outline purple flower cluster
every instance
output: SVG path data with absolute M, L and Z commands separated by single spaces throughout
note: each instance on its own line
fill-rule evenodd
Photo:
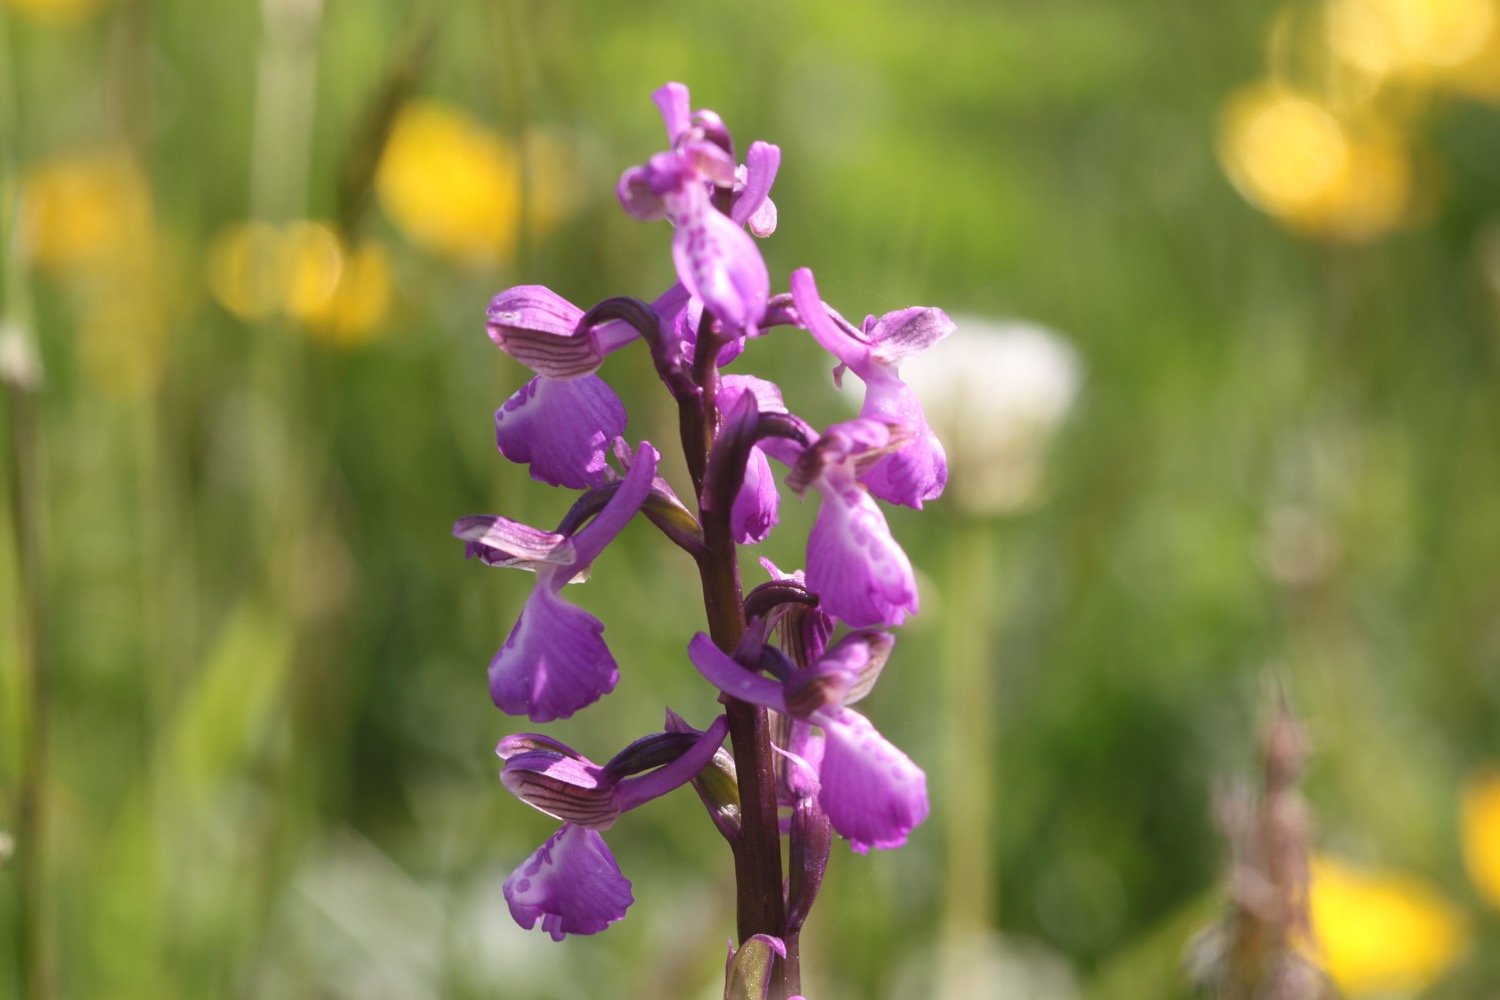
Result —
M 541 285 L 518 286 L 499 293 L 488 307 L 488 335 L 499 348 L 536 374 L 494 414 L 498 449 L 539 481 L 583 492 L 555 531 L 545 531 L 498 516 L 463 517 L 453 528 L 471 558 L 536 573 L 532 594 L 489 668 L 490 692 L 499 709 L 540 723 L 568 717 L 612 691 L 620 675 L 597 618 L 563 599 L 564 584 L 581 580 L 610 541 L 640 512 L 694 558 L 703 582 L 709 629 L 687 643 L 687 659 L 720 693 L 727 712 L 700 732 L 669 712 L 667 725 L 600 766 L 557 741 L 533 733 L 506 737 L 498 746 L 505 788 L 563 824 L 504 884 L 512 915 L 526 928 L 539 922 L 554 937 L 597 932 L 621 917 L 632 901 L 630 886 L 600 835 L 625 812 L 680 785 L 692 783 L 739 858 L 749 838 L 775 837 L 770 864 L 779 864 L 782 837 L 788 838 L 789 877 L 767 871 L 776 898 L 748 908 L 741 874 L 741 931 L 776 942 L 763 952 L 784 963 L 821 880 L 832 830 L 859 851 L 900 846 L 929 812 L 924 774 L 851 705 L 870 692 L 895 643 L 890 631 L 919 608 L 912 563 L 890 532 L 878 500 L 917 508 L 942 494 L 947 475 L 945 454 L 899 371 L 901 360 L 947 336 L 954 324 L 938 308 L 907 308 L 853 325 L 823 301 L 810 270 L 794 270 L 785 293 L 775 294 L 755 239 L 773 233 L 778 215 L 769 195 L 781 158 L 777 146 L 755 141 L 739 163 L 729 131 L 714 112 L 691 109 L 686 87 L 669 83 L 655 93 L 670 147 L 623 173 L 616 192 L 625 212 L 640 220 L 669 219 L 677 282 L 653 301 L 615 297 L 584 310 Z M 776 384 L 725 370 L 757 339 L 777 328 L 804 329 L 836 362 L 834 380 L 851 371 L 866 387 L 859 417 L 818 430 L 789 411 Z M 659 473 L 659 451 L 648 442 L 628 445 L 626 408 L 598 372 L 612 351 L 642 341 L 677 407 L 693 505 L 686 504 Z M 773 461 L 797 496 L 813 489 L 820 500 L 802 572 L 787 574 L 766 563 L 771 580 L 742 594 L 735 547 L 762 542 L 777 524 L 780 498 Z

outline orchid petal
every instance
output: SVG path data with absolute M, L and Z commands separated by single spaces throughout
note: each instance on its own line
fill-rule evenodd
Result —
M 865 697 L 873 687 L 894 644 L 894 639 L 889 633 L 863 629 L 847 635 L 827 650 L 811 667 L 796 674 L 786 686 L 786 698 L 789 709 L 794 715 L 804 717 L 823 709 L 848 705 Z
M 831 425 L 810 447 L 800 450 L 787 482 L 800 495 L 811 485 L 841 467 L 847 466 L 857 473 L 872 466 L 883 456 L 904 447 L 910 439 L 910 434 L 903 426 L 861 417 Z
M 586 331 L 578 331 L 578 325 L 584 314 L 582 310 L 546 287 L 538 285 L 523 285 L 507 289 L 494 297 L 487 312 L 487 332 L 493 342 L 508 354 L 537 373 L 554 378 L 575 378 L 597 369 L 603 357 L 594 338 Z
M 754 544 L 764 540 L 779 520 L 779 494 L 766 454 L 760 447 L 752 447 L 748 454 L 743 480 L 731 510 L 731 528 L 735 542 L 742 544 Z M 731 375 L 724 377 L 719 395 L 720 409 L 726 413 L 732 412 L 747 392 L 753 396 L 757 413 L 786 413 L 779 388 L 774 383 L 751 376 Z
M 790 289 L 802 323 L 820 345 L 842 363 L 859 374 L 869 368 L 871 346 L 839 326 L 830 316 L 820 297 L 811 271 L 804 267 L 793 272 L 790 278 Z
M 873 358 L 880 364 L 894 365 L 905 358 L 924 350 L 952 334 L 957 327 L 942 309 L 928 307 L 911 307 L 884 314 L 877 320 L 867 321 L 865 333 L 873 348 Z
M 821 720 L 827 737 L 820 771 L 821 785 L 819 800 L 836 832 L 850 841 L 855 852 L 865 853 L 870 847 L 891 848 L 903 845 L 912 829 L 926 819 L 929 809 L 924 772 L 904 753 L 884 738 L 864 716 L 847 708 L 835 716 Z
M 545 751 L 582 761 L 586 759 L 574 749 L 554 738 L 534 733 L 517 733 L 502 738 L 497 744 L 495 752 L 504 761 L 520 754 L 539 751 Z
M 727 719 L 721 715 L 703 732 L 689 749 L 674 761 L 647 773 L 619 781 L 616 799 L 621 812 L 629 811 L 692 780 L 709 764 L 728 733 Z
M 718 649 L 707 634 L 699 632 L 689 643 L 689 656 L 694 665 L 707 680 L 724 693 L 740 700 L 785 712 L 786 708 L 781 685 L 749 670 Z
M 720 187 L 732 187 L 736 179 L 736 165 L 732 157 L 721 147 L 711 142 L 698 141 L 685 143 L 680 151 L 687 164 L 698 177 Z
M 602 637 L 604 625 L 591 614 L 560 599 L 553 577 L 563 571 L 543 571 L 506 641 L 490 663 L 488 672 L 491 695 L 496 706 L 511 715 L 526 715 L 534 722 L 545 722 L 567 717 L 611 691 L 619 680 L 618 667 Z
M 678 137 L 689 128 L 691 115 L 689 89 L 679 82 L 669 82 L 652 93 L 652 100 L 660 109 L 666 129 L 669 142 L 675 143 Z
M 779 495 L 776 481 L 765 453 L 758 447 L 752 447 L 749 452 L 741 486 L 731 509 L 730 523 L 733 540 L 739 544 L 757 544 L 767 538 L 779 520 Z
M 516 754 L 507 760 L 501 774 L 502 783 L 508 791 L 537 810 L 565 822 L 598 830 L 608 829 L 623 811 L 617 800 L 615 787 L 592 762 L 545 749 Z
M 516 329 L 529 330 L 561 336 L 571 336 L 585 312 L 544 285 L 522 285 L 509 288 L 499 293 L 492 299 L 487 311 L 489 334 L 499 344 L 499 337 L 505 330 Z
M 503 517 L 488 515 L 473 515 L 459 519 L 453 526 L 453 535 L 467 542 L 468 555 L 477 555 L 488 565 L 535 570 L 537 563 L 566 564 L 575 558 L 574 547 L 570 539 L 562 535 L 537 529 Z
M 673 255 L 677 273 L 685 287 L 706 305 L 730 332 L 745 332 L 754 328 L 763 316 L 769 294 L 769 278 L 764 261 L 752 237 L 730 219 L 708 205 L 706 196 L 700 189 L 691 197 L 673 237 Z
M 663 194 L 657 190 L 653 172 L 648 165 L 630 167 L 623 172 L 616 186 L 617 199 L 627 214 L 640 221 L 654 221 L 665 218 L 667 209 Z
M 529 465 L 532 479 L 578 490 L 603 484 L 611 478 L 605 455 L 611 442 L 623 433 L 626 423 L 625 408 L 608 384 L 593 374 L 565 381 L 538 376 L 532 379 L 504 403 L 495 416 L 497 443 L 500 451 L 511 461 Z
M 624 877 L 605 842 L 596 831 L 566 823 L 506 879 L 503 891 L 512 916 L 521 927 L 531 929 L 540 920 L 542 928 L 559 942 L 568 934 L 593 935 L 622 918 L 633 900 L 630 881 Z
M 625 476 L 613 496 L 590 522 L 574 534 L 572 540 L 577 556 L 574 566 L 581 569 L 594 561 L 603 550 L 619 533 L 645 502 L 651 492 L 660 455 L 649 442 L 642 442 L 634 453 Z
M 856 331 L 830 313 L 821 301 L 810 272 L 802 268 L 791 276 L 792 295 L 802 322 L 824 348 L 832 353 L 867 385 L 860 417 L 880 420 L 906 428 L 907 438 L 898 452 L 866 463 L 859 476 L 875 495 L 889 501 L 920 509 L 923 501 L 941 496 L 947 480 L 947 465 L 944 450 L 929 426 L 913 391 L 900 380 L 895 363 L 951 334 L 955 324 L 939 309 L 916 307 L 889 313 L 877 320 L 867 320 L 865 332 Z
M 910 441 L 898 450 L 881 458 L 861 471 L 859 479 L 879 498 L 921 510 L 924 500 L 936 499 L 944 490 L 948 474 L 946 455 L 942 444 L 928 424 L 920 404 L 911 388 L 894 375 L 878 370 L 868 382 L 860 416 L 885 421 L 907 428 L 911 433 Z
M 775 232 L 778 222 L 778 215 L 775 202 L 769 198 L 764 199 L 754 212 L 747 219 L 747 227 L 753 235 L 762 238 L 768 237 Z
M 764 207 L 779 168 L 781 152 L 778 146 L 761 141 L 752 142 L 747 152 L 744 173 L 744 188 L 736 194 L 730 214 L 734 222 L 744 226 Z M 759 236 L 770 235 L 775 226 L 775 210 L 772 204 L 770 211 L 770 230 L 759 231 L 752 225 L 752 230 Z
M 918 597 L 912 565 L 892 536 L 884 517 L 870 495 L 845 474 L 835 477 L 836 482 L 818 481 L 823 500 L 808 540 L 807 586 L 821 596 L 821 609 L 855 628 L 899 624 L 918 609 Z
M 723 376 L 720 397 L 724 409 L 730 408 L 742 392 L 750 392 L 754 396 L 759 413 L 788 413 L 779 387 L 773 382 L 750 375 L 731 374 Z

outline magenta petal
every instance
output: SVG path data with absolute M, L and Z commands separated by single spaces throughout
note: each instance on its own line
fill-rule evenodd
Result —
M 692 202 L 684 211 L 673 237 L 673 256 L 678 275 L 685 287 L 708 307 L 730 332 L 748 331 L 757 326 L 764 314 L 769 293 L 769 278 L 766 266 L 752 237 L 729 218 L 710 207 L 704 194 L 698 190 L 691 197 Z
M 660 456 L 650 442 L 642 442 L 631 458 L 624 478 L 615 493 L 595 517 L 572 537 L 572 541 L 577 557 L 572 572 L 580 571 L 594 560 L 639 510 L 651 492 Z
M 502 785 L 515 796 L 540 811 L 562 821 L 598 830 L 606 829 L 615 822 L 623 808 L 618 802 L 614 785 L 595 764 L 585 759 L 548 749 L 540 749 L 514 755 L 508 758 L 501 773 Z
M 517 733 L 502 738 L 498 741 L 495 752 L 503 761 L 522 754 L 543 751 L 580 761 L 587 761 L 576 750 L 556 739 L 538 733 Z
M 728 733 L 727 717 L 721 715 L 703 732 L 689 749 L 674 761 L 654 770 L 638 776 L 626 778 L 619 782 L 616 800 L 621 812 L 628 811 L 665 794 L 693 780 L 712 760 Z
M 867 383 L 866 395 L 860 417 L 886 421 L 909 429 L 914 433 L 911 442 L 898 451 L 882 458 L 861 473 L 860 479 L 874 495 L 890 502 L 921 509 L 924 500 L 937 499 L 944 490 L 948 474 L 946 456 L 943 446 L 928 424 L 920 404 L 911 389 L 892 374 L 877 372 Z
M 736 165 L 733 159 L 723 148 L 709 141 L 696 141 L 683 144 L 679 151 L 686 165 L 696 177 L 720 187 L 733 187 L 736 180 Z
M 727 411 L 743 392 L 749 391 L 755 396 L 758 412 L 784 414 L 788 412 L 779 387 L 773 382 L 750 375 L 731 374 L 723 376 L 720 394 L 721 408 Z
M 853 627 L 900 624 L 908 614 L 917 612 L 918 599 L 913 570 L 906 555 L 893 538 L 883 515 L 867 492 L 851 481 L 835 484 L 819 481 L 822 503 L 808 540 L 807 586 L 821 597 L 821 609 Z
M 903 846 L 910 831 L 927 817 L 929 809 L 924 772 L 905 754 L 884 738 L 865 717 L 847 708 L 833 717 L 822 720 L 826 737 L 820 772 L 821 786 L 819 801 L 836 831 L 851 842 L 853 849 L 862 854 L 871 847 L 888 848 Z
M 752 447 L 749 452 L 742 484 L 731 511 L 731 529 L 735 543 L 756 544 L 767 538 L 779 519 L 779 496 L 776 482 L 765 453 L 759 447 Z
M 689 90 L 685 85 L 677 82 L 669 82 L 653 92 L 652 99 L 657 105 L 662 115 L 669 141 L 675 143 L 679 135 L 689 128 L 691 115 Z
M 873 322 L 867 320 L 865 334 L 873 346 L 873 356 L 880 364 L 893 365 L 903 359 L 926 349 L 950 335 L 957 327 L 942 309 L 929 307 L 911 307 L 885 314 Z
M 610 477 L 606 456 L 610 444 L 623 433 L 627 422 L 624 406 L 609 386 L 595 374 L 563 381 L 537 376 L 512 395 L 495 414 L 497 445 L 509 460 L 530 466 L 530 474 L 535 480 L 579 490 L 605 483 Z
M 492 299 L 487 311 L 488 331 L 491 339 L 501 346 L 504 333 L 509 330 L 525 330 L 562 336 L 572 336 L 584 312 L 575 305 L 545 286 L 537 285 L 522 285 L 503 290 Z
M 649 166 L 635 166 L 624 171 L 616 187 L 617 199 L 627 214 L 640 221 L 654 221 L 666 217 L 666 205 L 662 194 L 658 191 L 654 173 Z
M 756 237 L 766 238 L 773 234 L 777 228 L 778 216 L 776 205 L 770 198 L 766 198 L 748 218 L 747 223 L 749 229 Z
M 531 929 L 540 920 L 542 929 L 559 941 L 569 934 L 595 934 L 623 917 L 633 901 L 630 881 L 624 877 L 603 838 L 594 831 L 566 823 L 510 875 L 504 884 L 504 894 L 512 916 L 521 927 Z
M 843 328 L 833 320 L 820 297 L 811 271 L 805 267 L 793 272 L 790 278 L 790 289 L 802 324 L 820 345 L 842 363 L 861 376 L 869 368 L 870 345 Z
M 751 144 L 747 152 L 744 173 L 744 188 L 736 194 L 730 214 L 734 222 L 743 225 L 752 220 L 768 202 L 768 196 L 780 164 L 781 155 L 779 147 L 759 140 Z M 771 205 L 768 218 L 763 215 L 760 220 L 763 225 L 769 220 L 769 229 L 758 229 L 752 224 L 751 229 L 759 236 L 768 236 L 775 229 L 775 208 Z
M 786 712 L 786 707 L 781 684 L 753 672 L 743 666 L 719 649 L 708 635 L 700 632 L 689 643 L 689 656 L 694 665 L 707 680 L 724 693 L 740 700 Z
M 861 479 L 874 495 L 888 501 L 921 510 L 924 500 L 936 499 L 944 492 L 948 473 L 945 451 L 935 434 L 924 426 L 922 434 L 902 450 L 883 458 L 862 475 Z
M 552 532 L 543 531 L 504 517 L 489 515 L 472 515 L 461 518 L 454 524 L 453 534 L 467 543 L 467 554 L 476 556 L 489 565 L 534 570 L 537 563 L 566 564 L 575 558 L 574 546 L 568 538 Z
M 617 666 L 602 636 L 604 625 L 591 614 L 562 600 L 554 590 L 553 572 L 543 570 L 507 640 L 490 663 L 488 672 L 491 695 L 496 706 L 511 715 L 527 715 L 533 722 L 545 722 L 567 717 L 613 690 L 619 676 Z

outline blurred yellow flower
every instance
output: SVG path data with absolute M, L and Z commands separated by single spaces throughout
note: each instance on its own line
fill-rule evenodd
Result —
M 294 318 L 304 321 L 325 314 L 339 287 L 345 266 L 343 249 L 336 233 L 325 224 L 305 220 L 291 223 L 279 234 L 280 282 L 278 305 Z
M 376 334 L 391 304 L 392 288 L 389 259 L 384 247 L 370 240 L 348 253 L 337 285 L 332 295 L 318 308 L 303 317 L 311 334 L 337 343 L 350 344 L 365 342 Z
M 243 320 L 254 322 L 285 314 L 298 321 L 314 336 L 345 344 L 367 341 L 377 333 L 392 301 L 390 266 L 383 246 L 371 241 L 350 250 L 329 225 L 303 219 L 280 228 L 257 220 L 227 226 L 210 244 L 206 263 L 209 288 L 219 304 Z
M 1465 60 L 1454 65 L 1443 74 L 1444 81 L 1458 92 L 1500 104 L 1500 0 L 1489 0 L 1492 13 L 1487 31 L 1483 33 L 1472 55 Z
M 101 390 L 136 396 L 153 390 L 164 366 L 169 280 L 159 261 L 160 251 L 149 180 L 131 153 L 117 147 L 58 157 L 34 165 L 23 175 L 20 187 L 20 253 L 40 269 L 60 278 L 75 311 L 78 356 L 82 372 Z
M 1448 67 L 1460 65 L 1477 54 L 1496 18 L 1495 0 L 1332 0 L 1327 9 L 1329 47 L 1341 60 L 1373 76 L 1405 75 L 1424 76 Z
M 22 252 L 37 265 L 49 270 L 96 269 L 146 253 L 152 236 L 151 197 L 148 182 L 132 156 L 121 150 L 103 150 L 48 160 L 29 169 L 22 178 L 20 199 Z
M 1491 906 L 1500 909 L 1500 771 L 1475 774 L 1467 781 L 1463 790 L 1461 817 L 1464 858 L 1471 878 L 1480 894 Z
M 1356 869 L 1330 857 L 1316 857 L 1311 864 L 1310 906 L 1316 952 L 1330 978 L 1348 995 L 1361 996 L 1382 993 L 1417 993 L 1437 981 L 1468 947 L 1468 928 L 1461 913 L 1424 881 L 1405 874 Z
M 209 288 L 218 302 L 241 319 L 248 321 L 262 320 L 274 314 L 281 305 L 281 233 L 274 227 L 264 222 L 252 221 L 226 227 L 209 244 L 206 260 Z
M 109 0 L 7 0 L 8 6 L 21 13 L 37 20 L 58 23 L 76 22 L 91 14 L 105 4 Z
M 412 102 L 399 112 L 377 170 L 376 190 L 385 213 L 417 245 L 468 264 L 510 259 L 515 249 L 520 199 L 520 169 L 517 155 L 503 139 L 461 111 L 440 103 L 425 100 Z
M 1292 229 L 1323 238 L 1355 242 L 1373 239 L 1400 225 L 1410 213 L 1413 190 L 1411 158 L 1399 133 L 1392 127 L 1370 122 L 1355 130 L 1321 104 L 1280 85 L 1264 84 L 1239 92 L 1229 100 L 1221 118 L 1219 154 L 1227 174 L 1246 199 Z

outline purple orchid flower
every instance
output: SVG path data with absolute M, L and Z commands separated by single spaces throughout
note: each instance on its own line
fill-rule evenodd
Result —
M 618 680 L 618 668 L 602 637 L 604 626 L 596 617 L 560 598 L 562 586 L 584 573 L 650 495 L 659 455 L 649 443 L 642 442 L 615 493 L 590 523 L 569 537 L 542 531 L 499 516 L 474 516 L 458 520 L 453 533 L 468 543 L 467 552 L 492 565 L 513 566 L 535 571 L 538 579 L 511 633 L 488 666 L 492 701 L 504 711 L 539 723 L 567 717 L 611 691 Z
M 806 579 L 808 588 L 820 595 L 823 610 L 851 626 L 898 625 L 918 610 L 918 594 L 911 562 L 892 536 L 884 516 L 859 478 L 871 465 L 906 445 L 908 439 L 901 428 L 870 419 L 856 419 L 833 425 L 817 442 L 803 451 L 787 481 L 800 494 L 810 486 L 819 492 L 822 502 L 808 539 Z
M 532 733 L 502 738 L 495 751 L 505 762 L 500 777 L 507 790 L 540 811 L 563 820 L 563 825 L 506 879 L 503 891 L 513 918 L 525 929 L 538 924 L 558 942 L 569 934 L 593 935 L 624 916 L 633 899 L 631 888 L 599 831 L 607 829 L 623 814 L 692 780 L 711 760 L 727 734 L 727 720 L 722 716 L 695 738 L 675 733 L 660 733 L 637 741 L 601 768 L 562 742 Z M 635 775 L 643 766 L 655 769 Z
M 859 331 L 821 301 L 811 271 L 803 267 L 793 272 L 790 281 L 792 296 L 803 323 L 820 345 L 840 361 L 836 377 L 847 367 L 867 386 L 860 416 L 903 426 L 910 432 L 910 443 L 862 471 L 861 479 L 876 497 L 918 509 L 928 500 L 941 496 L 947 480 L 947 461 L 942 445 L 930 428 L 915 393 L 899 378 L 899 362 L 949 335 L 956 327 L 941 309 L 914 307 L 868 318 Z
M 911 830 L 925 820 L 929 810 L 924 773 L 905 754 L 882 737 L 867 718 L 846 706 L 861 699 L 873 686 L 895 640 L 885 632 L 858 631 L 839 641 L 807 670 L 793 672 L 779 682 L 748 670 L 717 648 L 706 634 L 698 633 L 689 644 L 689 657 L 705 678 L 731 697 L 770 708 L 824 729 L 815 795 L 833 827 L 860 854 L 872 847 L 889 848 L 903 846 Z
M 606 458 L 612 443 L 623 434 L 627 421 L 626 409 L 612 389 L 595 373 L 605 356 L 639 337 L 637 329 L 618 319 L 587 328 L 581 325 L 586 312 L 544 286 L 529 285 L 510 288 L 495 296 L 489 307 L 487 329 L 493 343 L 537 374 L 495 412 L 496 441 L 500 452 L 513 462 L 528 465 L 533 479 L 578 490 L 600 485 L 612 477 Z M 676 283 L 651 304 L 667 331 L 688 302 L 688 293 Z
M 624 172 L 616 189 L 625 212 L 645 222 L 666 217 L 674 224 L 673 259 L 680 281 L 689 292 L 708 307 L 729 333 L 752 334 L 763 316 L 769 294 L 769 278 L 764 261 L 744 226 L 748 223 L 760 234 L 774 230 L 775 209 L 766 198 L 781 160 L 779 148 L 765 143 L 752 143 L 743 172 L 734 161 L 732 141 L 717 115 L 707 111 L 691 112 L 688 91 L 684 85 L 671 82 L 652 94 L 662 113 L 672 148 Z M 713 192 L 722 190 L 732 198 L 728 215 L 714 208 Z

